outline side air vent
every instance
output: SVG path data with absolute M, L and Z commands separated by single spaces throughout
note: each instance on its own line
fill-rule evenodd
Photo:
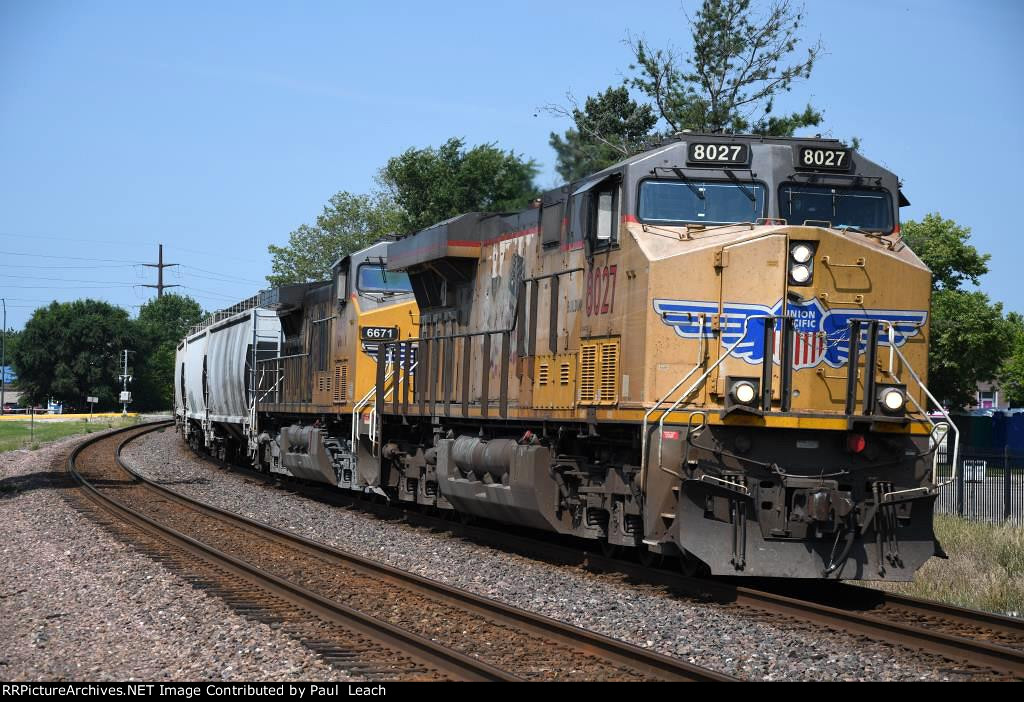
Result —
M 614 405 L 618 403 L 620 339 L 616 338 L 593 339 L 582 341 L 580 350 L 579 405 Z
M 580 352 L 579 402 L 582 405 L 595 403 L 596 394 L 595 379 L 595 371 L 598 348 L 597 343 L 585 342 L 581 345 Z
M 335 362 L 334 371 L 333 393 L 332 398 L 334 404 L 346 404 L 348 395 L 348 370 L 347 363 L 341 362 Z

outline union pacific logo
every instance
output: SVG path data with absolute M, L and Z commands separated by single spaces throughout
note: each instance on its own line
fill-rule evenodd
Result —
M 823 362 L 836 369 L 848 362 L 851 325 L 852 320 L 879 320 L 892 323 L 894 328 L 893 341 L 897 347 L 902 347 L 908 339 L 917 335 L 927 319 L 928 312 L 919 310 L 826 310 L 817 299 L 786 302 L 786 313 L 794 318 L 795 334 L 792 364 L 796 369 L 816 367 Z M 753 365 L 760 365 L 765 357 L 764 338 L 765 315 L 779 316 L 784 302 L 780 300 L 772 307 L 743 303 L 724 303 L 720 323 L 722 346 L 729 347 L 737 343 L 731 354 Z M 713 338 L 711 316 L 719 314 L 719 303 L 708 301 L 653 299 L 653 308 L 663 323 L 673 328 L 678 336 L 686 339 Z M 781 336 L 776 333 L 772 357 L 774 364 L 780 364 Z M 889 345 L 888 329 L 883 328 L 878 336 L 880 345 Z M 862 352 L 867 347 L 867 331 L 862 327 L 860 342 Z M 777 319 L 776 330 L 781 325 Z

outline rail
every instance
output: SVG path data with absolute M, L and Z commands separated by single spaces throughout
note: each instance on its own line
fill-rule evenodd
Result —
M 146 479 L 117 458 L 116 468 L 131 475 L 130 486 L 122 479 L 116 481 L 117 490 L 109 491 L 110 480 L 102 479 L 87 489 L 108 504 L 115 503 L 158 531 L 213 559 L 218 567 L 224 567 L 306 609 L 364 633 L 394 650 L 459 678 L 511 680 L 538 674 L 551 677 L 570 672 L 579 677 L 582 664 L 593 668 L 595 676 L 618 672 L 632 679 L 731 681 L 735 678 L 611 638 L 353 554 L 199 501 Z M 373 592 L 396 589 L 426 615 L 463 619 L 465 623 L 446 632 L 427 631 L 428 624 L 395 620 L 393 599 L 385 596 L 373 601 Z M 349 575 L 378 585 L 368 589 L 370 601 L 354 602 L 338 596 L 333 577 L 305 579 L 303 573 L 335 568 L 341 577 Z M 568 655 L 561 668 L 537 670 L 524 642 L 550 654 L 557 651 Z M 222 552 L 204 542 L 204 534 L 224 532 L 244 534 L 245 538 L 223 538 L 228 548 Z M 168 511 L 200 517 L 173 520 L 173 527 L 162 518 Z M 489 644 L 475 647 L 480 653 L 461 652 L 474 637 Z M 311 560 L 315 568 L 293 568 L 296 558 Z M 106 478 L 112 462 L 90 468 Z M 215 528 L 194 529 L 194 523 L 215 521 Z M 284 553 L 279 570 L 269 552 Z M 108 435 L 87 441 L 81 447 L 112 438 Z M 503 643 L 502 636 L 518 640 L 518 644 Z M 77 451 L 67 463 L 73 472 Z M 117 455 L 129 439 L 117 444 Z M 77 476 L 87 484 L 86 476 Z

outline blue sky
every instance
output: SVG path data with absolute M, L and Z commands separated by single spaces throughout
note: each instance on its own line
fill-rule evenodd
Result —
M 369 191 L 379 166 L 408 147 L 437 145 L 454 135 L 473 143 L 493 142 L 538 160 L 542 186 L 557 184 L 548 134 L 568 124 L 538 108 L 574 93 L 579 99 L 620 81 L 629 64 L 626 32 L 647 37 L 653 45 L 687 47 L 688 33 L 681 6 L 693 11 L 697 0 L 563 3 L 276 2 L 154 3 L 0 0 L 0 297 L 7 298 L 9 326 L 21 327 L 37 305 L 89 295 L 134 309 L 155 294 L 137 284 L 156 282 L 153 270 L 135 264 L 156 261 L 157 243 L 165 244 L 165 261 L 187 264 L 169 271 L 167 282 L 179 284 L 209 309 L 229 304 L 258 290 L 269 270 L 268 243 L 284 243 L 290 230 L 312 219 L 336 190 Z M 798 85 L 779 108 L 799 108 L 809 100 L 825 111 L 824 134 L 861 137 L 865 154 L 901 175 L 912 206 L 903 210 L 904 220 L 937 211 L 973 228 L 975 245 L 994 256 L 981 288 L 1008 308 L 1024 312 L 1017 279 L 1023 261 L 1016 217 L 1024 155 L 1021 123 L 1024 5 L 1014 0 L 965 2 L 930 0 L 833 2 L 807 2 L 804 38 L 822 40 L 827 50 L 810 81 Z

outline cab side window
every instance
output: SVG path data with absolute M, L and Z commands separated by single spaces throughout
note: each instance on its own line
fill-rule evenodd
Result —
M 559 245 L 561 241 L 561 237 L 564 203 L 563 199 L 557 202 L 543 207 L 541 213 L 541 221 L 540 225 L 541 229 L 542 243 L 545 248 L 552 247 Z
M 590 194 L 590 233 L 594 249 L 598 250 L 616 245 L 618 240 L 619 183 L 609 181 L 594 188 Z

